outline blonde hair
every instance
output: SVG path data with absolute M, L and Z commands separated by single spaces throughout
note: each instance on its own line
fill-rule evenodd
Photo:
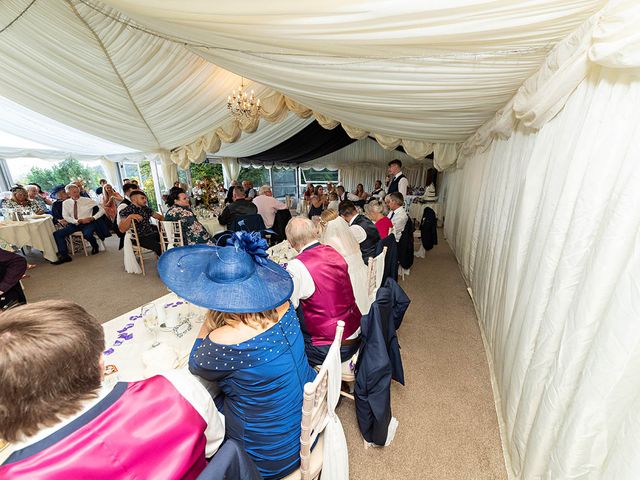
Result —
M 210 310 L 206 313 L 205 320 L 207 326 L 212 330 L 219 328 L 226 325 L 233 327 L 241 323 L 256 329 L 256 323 L 261 329 L 265 329 L 278 320 L 278 314 L 277 309 L 271 309 L 262 312 L 252 313 L 236 313 L 222 312 L 215 310 Z
M 323 211 L 322 211 L 320 215 L 320 223 L 324 226 L 325 226 L 329 223 L 328 222 L 337 218 L 338 218 L 338 212 L 334 209 L 327 209 Z

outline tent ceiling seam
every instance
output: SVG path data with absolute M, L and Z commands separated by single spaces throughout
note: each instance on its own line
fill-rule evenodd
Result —
M 132 95 L 123 78 L 114 63 L 104 44 L 96 32 L 80 14 L 70 0 L 66 0 L 66 2 L 77 17 L 86 27 L 91 33 L 99 45 L 117 77 L 121 85 L 125 91 L 132 105 L 154 139 L 159 148 L 162 148 L 158 139 L 136 103 Z
M 16 16 L 13 20 L 0 30 L 0 34 L 4 32 L 9 28 L 17 21 L 32 7 L 36 0 L 32 0 L 30 4 L 25 7 L 22 12 Z

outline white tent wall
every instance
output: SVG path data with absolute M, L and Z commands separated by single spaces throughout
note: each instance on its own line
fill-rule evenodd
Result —
M 638 15 L 638 7 L 627 1 L 625 8 L 611 11 L 613 22 L 601 22 L 587 37 L 589 48 L 556 64 L 555 74 L 582 67 L 584 79 L 572 85 L 557 85 L 558 76 L 533 78 L 535 84 L 548 108 L 536 112 L 546 118 L 538 131 L 525 125 L 532 119 L 523 115 L 510 132 L 458 157 L 458 164 L 465 167 L 445 173 L 446 207 L 445 234 L 456 255 L 474 302 L 489 361 L 509 478 L 598 478 L 637 479 L 640 467 L 640 314 L 640 81 L 637 43 L 622 34 Z M 559 104 L 548 103 L 559 92 L 565 92 Z
M 332 153 L 312 161 L 301 164 L 301 168 L 320 167 L 339 168 L 341 181 L 347 190 L 354 190 L 358 183 L 363 183 L 366 192 L 371 190 L 376 179 L 384 182 L 387 174 L 388 162 L 392 160 L 397 159 L 403 162 L 402 170 L 407 177 L 410 185 L 417 186 L 425 186 L 428 168 L 433 167 L 433 161 L 426 159 L 416 160 L 401 151 L 384 149 L 373 139 L 367 138 L 352 143 Z

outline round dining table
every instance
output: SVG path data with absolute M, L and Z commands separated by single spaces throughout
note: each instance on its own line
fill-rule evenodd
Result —
M 20 221 L 4 220 L 0 222 L 0 240 L 20 248 L 26 246 L 30 246 L 41 251 L 45 259 L 52 261 L 57 261 L 57 250 L 54 239 L 53 234 L 55 230 L 51 215 L 39 215 Z

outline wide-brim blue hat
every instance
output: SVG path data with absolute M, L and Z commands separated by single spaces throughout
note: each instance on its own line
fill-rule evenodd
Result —
M 288 272 L 281 266 L 267 258 L 265 241 L 245 232 L 239 232 L 232 237 L 233 245 L 223 246 L 196 245 L 173 248 L 165 252 L 160 258 L 158 264 L 159 275 L 167 287 L 179 296 L 196 305 L 218 311 L 236 313 L 251 313 L 260 312 L 276 308 L 289 299 L 293 291 L 293 282 Z

